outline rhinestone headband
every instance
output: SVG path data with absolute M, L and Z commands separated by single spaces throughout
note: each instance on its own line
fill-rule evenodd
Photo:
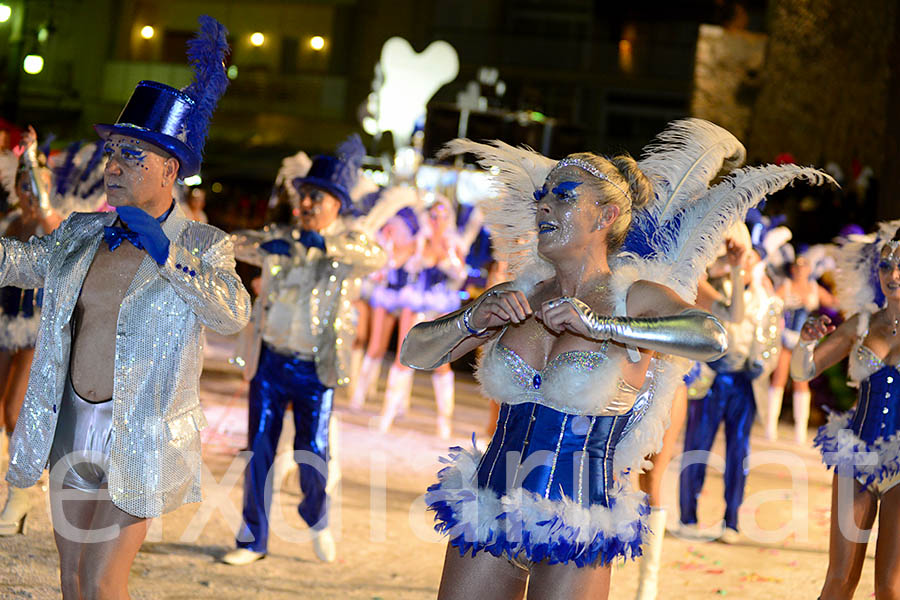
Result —
M 889 257 L 894 259 L 898 259 L 898 250 L 900 250 L 900 240 L 892 240 L 885 242 L 884 247 L 888 247 L 891 251 Z
M 610 184 L 618 190 L 631 202 L 631 195 L 614 182 L 604 173 L 588 162 L 577 158 L 563 158 L 554 166 L 553 170 L 564 167 L 569 166 L 577 167 Z

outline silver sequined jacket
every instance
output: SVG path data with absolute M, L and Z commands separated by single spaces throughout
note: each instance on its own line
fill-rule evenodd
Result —
M 308 297 L 300 298 L 298 302 L 308 302 L 308 312 L 297 310 L 292 317 L 309 314 L 311 332 L 316 341 L 314 351 L 317 375 L 322 384 L 329 387 L 348 385 L 351 345 L 355 334 L 356 316 L 351 303 L 358 298 L 362 277 L 382 267 L 387 259 L 380 246 L 367 235 L 354 229 L 341 218 L 321 232 L 325 242 L 325 251 L 315 248 L 308 249 L 298 242 L 300 232 L 291 228 L 268 227 L 261 231 L 239 231 L 233 236 L 236 258 L 263 268 L 263 297 L 256 301 L 264 303 L 258 313 L 261 319 L 266 319 L 270 299 L 277 295 L 282 286 L 291 285 L 288 280 L 290 272 L 301 268 L 312 281 Z M 294 247 L 290 257 L 267 253 L 259 249 L 259 245 L 273 239 L 294 239 Z M 254 322 L 255 334 L 264 329 L 262 322 Z M 250 370 L 256 372 L 251 358 Z
M 171 242 L 168 261 L 161 267 L 148 254 L 143 260 L 121 304 L 117 319 L 111 444 L 108 486 L 113 503 L 125 512 L 140 517 L 156 517 L 185 503 L 200 501 L 200 431 L 206 423 L 198 398 L 198 384 L 202 366 L 202 333 L 204 326 L 224 334 L 236 333 L 249 321 L 250 299 L 236 274 L 231 238 L 215 227 L 190 221 L 177 205 L 161 227 Z M 116 221 L 116 213 L 73 213 L 49 236 L 31 238 L 27 243 L 0 237 L 0 285 L 45 288 L 38 339 L 26 396 L 11 443 L 8 482 L 17 487 L 29 487 L 37 481 L 48 462 L 69 363 L 71 344 L 70 320 L 88 270 L 102 241 L 103 227 Z

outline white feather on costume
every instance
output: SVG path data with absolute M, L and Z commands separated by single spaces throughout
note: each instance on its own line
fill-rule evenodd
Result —
M 722 169 L 740 166 L 745 159 L 745 150 L 742 144 L 728 131 L 710 122 L 694 118 L 671 122 L 644 150 L 644 157 L 638 162 L 642 171 L 653 183 L 657 197 L 650 208 L 659 222 L 669 221 L 688 203 L 706 193 L 710 183 Z
M 384 191 L 369 213 L 353 219 L 350 228 L 363 232 L 374 239 L 377 232 L 393 217 L 403 208 L 409 207 L 418 212 L 422 210 L 422 199 L 415 187 L 399 185 L 389 188 Z
M 87 144 L 78 149 L 73 158 L 71 168 L 67 174 L 67 181 L 63 187 L 66 191 L 61 194 L 57 192 L 59 188 L 59 181 L 54 181 L 53 192 L 51 196 L 51 203 L 55 211 L 64 218 L 75 212 L 95 212 L 102 209 L 106 204 L 106 195 L 103 180 L 107 158 L 102 155 L 92 163 L 92 159 L 97 149 L 98 144 L 103 143 L 99 141 Z M 61 153 L 50 157 L 49 165 L 55 174 L 60 166 L 59 162 L 66 159 L 66 153 Z
M 839 309 L 847 317 L 860 313 L 873 313 L 881 308 L 876 302 L 880 286 L 877 276 L 877 264 L 880 259 L 881 249 L 885 242 L 892 240 L 900 227 L 900 219 L 879 223 L 877 232 L 864 236 L 853 235 L 849 239 L 839 238 L 835 240 L 838 246 L 834 253 L 836 268 L 835 274 L 836 300 Z
M 499 140 L 494 140 L 486 144 L 464 139 L 457 139 L 450 142 L 438 153 L 438 157 L 469 153 L 476 155 L 481 166 L 493 174 L 492 190 L 497 195 L 478 203 L 484 214 L 485 223 L 491 232 L 496 259 L 508 261 L 510 274 L 514 279 L 526 270 L 533 274 L 536 270 L 545 277 L 553 274 L 553 268 L 537 253 L 537 232 L 535 223 L 536 205 L 533 200 L 535 190 L 540 189 L 549 173 L 557 162 L 527 148 L 516 148 Z
M 18 157 L 10 150 L 0 151 L 0 184 L 6 192 L 8 196 L 8 205 L 16 205 L 17 199 L 15 192 L 15 184 L 16 172 L 18 165 Z
M 289 196 L 293 201 L 299 202 L 298 193 L 292 183 L 294 179 L 306 176 L 312 164 L 310 157 L 305 152 L 301 151 L 293 155 L 284 158 L 276 177 L 273 196 L 270 200 L 270 204 L 272 207 L 277 200 L 277 192 L 283 187 L 286 189 Z

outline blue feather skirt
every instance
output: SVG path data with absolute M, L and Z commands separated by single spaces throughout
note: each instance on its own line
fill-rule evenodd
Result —
M 503 404 L 495 433 L 485 454 L 456 447 L 441 461 L 449 465 L 438 473 L 439 482 L 428 489 L 425 502 L 435 514 L 436 530 L 447 535 L 452 546 L 457 548 L 462 556 L 483 551 L 520 563 L 573 564 L 579 567 L 609 564 L 616 559 L 640 557 L 642 540 L 648 532 L 646 518 L 650 511 L 644 494 L 630 489 L 627 481 L 618 481 L 613 474 L 613 454 L 616 443 L 621 437 L 629 416 L 591 417 L 568 414 L 536 403 Z

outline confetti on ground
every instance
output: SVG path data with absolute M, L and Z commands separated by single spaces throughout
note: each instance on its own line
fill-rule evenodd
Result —
M 759 583 L 768 582 L 781 583 L 782 581 L 780 578 L 764 576 L 754 572 L 744 576 L 740 580 L 742 581 Z

